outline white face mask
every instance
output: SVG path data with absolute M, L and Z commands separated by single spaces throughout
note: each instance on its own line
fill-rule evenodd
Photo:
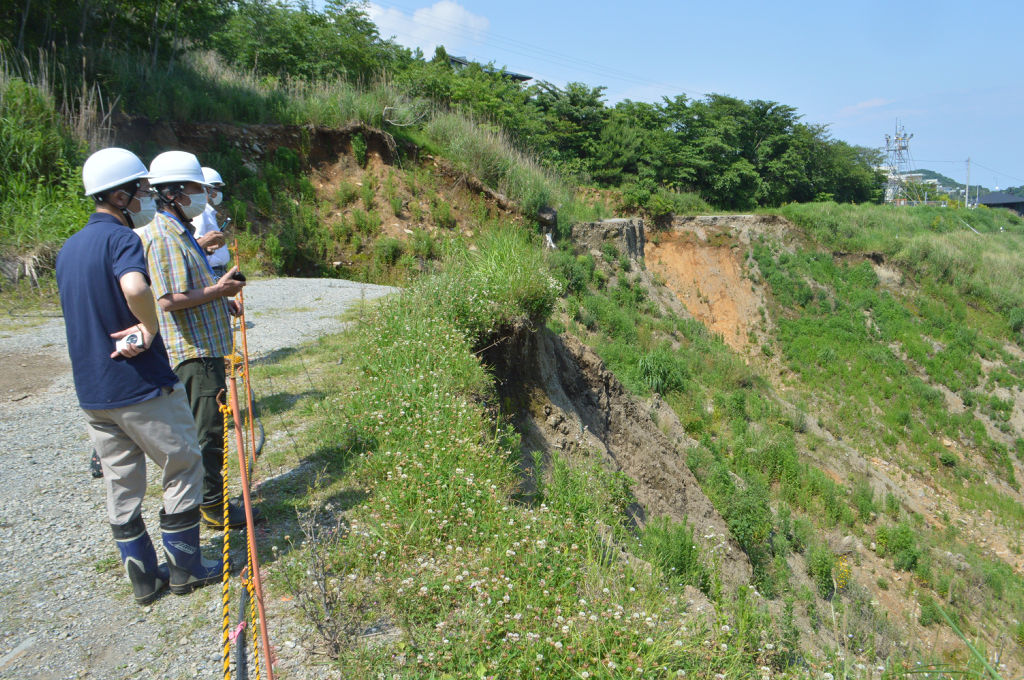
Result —
M 207 200 L 205 191 L 188 195 L 191 201 L 190 205 L 186 206 L 178 205 L 182 213 L 189 221 L 202 214 L 205 209 Z
M 139 228 L 144 226 L 153 220 L 157 211 L 155 200 L 153 196 L 147 196 L 138 199 L 140 207 L 139 210 L 134 212 L 126 209 L 130 216 L 134 228 Z
M 214 206 L 219 206 L 223 199 L 223 190 L 218 189 L 213 196 L 208 195 L 208 199 L 210 203 Z

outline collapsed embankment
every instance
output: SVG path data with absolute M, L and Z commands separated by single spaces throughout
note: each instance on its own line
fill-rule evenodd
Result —
M 523 452 L 541 452 L 546 462 L 555 452 L 578 464 L 599 460 L 610 470 L 623 473 L 631 480 L 636 503 L 629 509 L 632 520 L 641 525 L 651 518 L 666 516 L 677 522 L 689 522 L 703 546 L 720 566 L 721 581 L 732 589 L 750 582 L 752 568 L 745 554 L 730 534 L 727 525 L 702 490 L 686 463 L 686 448 L 697 444 L 686 435 L 673 411 L 657 401 L 645 403 L 627 392 L 594 351 L 572 336 L 558 335 L 543 329 L 536 333 L 522 332 L 488 352 L 484 358 L 494 369 L 500 396 L 515 408 L 512 419 L 521 435 Z M 530 478 L 547 473 L 534 468 L 531 456 L 524 456 L 527 494 L 531 490 Z

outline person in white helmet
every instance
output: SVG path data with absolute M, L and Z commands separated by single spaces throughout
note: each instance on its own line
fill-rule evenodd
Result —
M 223 199 L 223 192 L 224 182 L 219 172 L 212 168 L 203 166 L 202 169 L 207 197 L 207 203 L 203 213 L 192 220 L 192 224 L 196 240 L 206 253 L 207 259 L 215 276 L 219 277 L 225 275 L 230 259 L 230 252 L 225 243 L 225 237 L 219 225 L 216 207 L 220 205 Z
M 164 346 L 141 241 L 130 227 L 146 224 L 156 211 L 143 164 L 130 150 L 109 147 L 90 155 L 83 167 L 85 194 L 94 198 L 95 210 L 84 227 L 65 241 L 56 260 L 56 273 L 77 397 L 86 417 L 88 432 L 104 472 L 108 519 L 137 602 L 144 605 L 154 600 L 167 584 L 179 595 L 220 579 L 221 563 L 202 559 L 197 536 L 164 530 L 163 540 L 170 565 L 160 565 L 140 512 L 147 486 L 146 456 L 163 469 L 163 499 L 161 516 L 192 517 L 197 526 L 202 488 L 202 461 L 193 419 L 180 380 L 171 370 Z
M 203 523 L 215 528 L 224 528 L 222 503 L 224 499 L 222 469 L 225 453 L 223 444 L 224 428 L 217 397 L 226 385 L 224 358 L 232 352 L 231 316 L 242 311 L 233 297 L 244 287 L 244 278 L 236 278 L 237 267 L 231 268 L 224 276 L 216 277 L 211 270 L 204 251 L 194 237 L 190 228 L 191 220 L 202 214 L 206 204 L 205 178 L 196 155 L 183 151 L 169 151 L 154 157 L 149 170 L 149 180 L 157 192 L 158 213 L 148 225 L 137 231 L 143 242 L 171 365 L 185 387 L 197 428 L 204 465 L 203 496 L 200 510 Z M 244 509 L 238 497 L 229 500 L 228 526 L 242 529 L 247 524 Z

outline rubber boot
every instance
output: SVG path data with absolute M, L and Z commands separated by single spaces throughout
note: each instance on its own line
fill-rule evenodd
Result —
M 125 568 L 128 578 L 132 585 L 136 602 L 141 605 L 149 605 L 167 585 L 169 581 L 169 574 L 166 566 L 158 566 L 156 553 L 141 516 L 137 515 L 131 521 L 121 525 L 110 525 L 120 553 L 121 560 Z
M 173 514 L 168 514 L 161 510 L 160 519 L 164 549 L 167 556 L 170 575 L 170 588 L 173 593 L 181 595 L 187 594 L 193 590 L 220 581 L 224 567 L 220 561 L 208 560 L 203 557 L 199 543 L 199 532 L 200 514 L 199 507 L 190 510 Z
M 223 530 L 224 526 L 223 509 L 222 501 L 218 500 L 213 502 L 204 502 L 200 507 L 203 524 L 214 529 Z M 230 498 L 228 504 L 228 528 L 233 529 L 244 529 L 246 525 L 246 518 L 243 501 L 240 497 Z M 264 517 L 258 507 L 253 506 L 252 511 L 254 524 L 260 523 Z

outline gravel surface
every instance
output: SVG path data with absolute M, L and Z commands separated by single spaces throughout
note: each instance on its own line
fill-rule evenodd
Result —
M 88 442 L 72 383 L 62 319 L 45 319 L 41 324 L 18 330 L 0 330 L 0 364 L 5 372 L 19 369 L 38 377 L 29 387 L 0 396 L 0 598 L 0 678 L 223 678 L 220 658 L 221 588 L 209 587 L 184 597 L 165 595 L 144 609 L 135 604 L 122 569 L 117 567 L 117 553 L 106 519 L 104 486 L 88 475 Z M 339 316 L 348 308 L 394 291 L 387 287 L 325 279 L 276 279 L 251 282 L 245 289 L 250 357 L 304 344 L 315 337 L 344 328 Z M 283 639 L 272 639 L 280 657 L 277 676 L 283 678 L 322 678 L 323 668 L 304 663 L 303 641 L 290 631 Z M 159 502 L 147 497 L 143 515 L 157 546 Z M 149 465 L 149 484 L 159 486 L 158 469 Z M 202 541 L 207 546 L 215 534 L 204 529 Z

